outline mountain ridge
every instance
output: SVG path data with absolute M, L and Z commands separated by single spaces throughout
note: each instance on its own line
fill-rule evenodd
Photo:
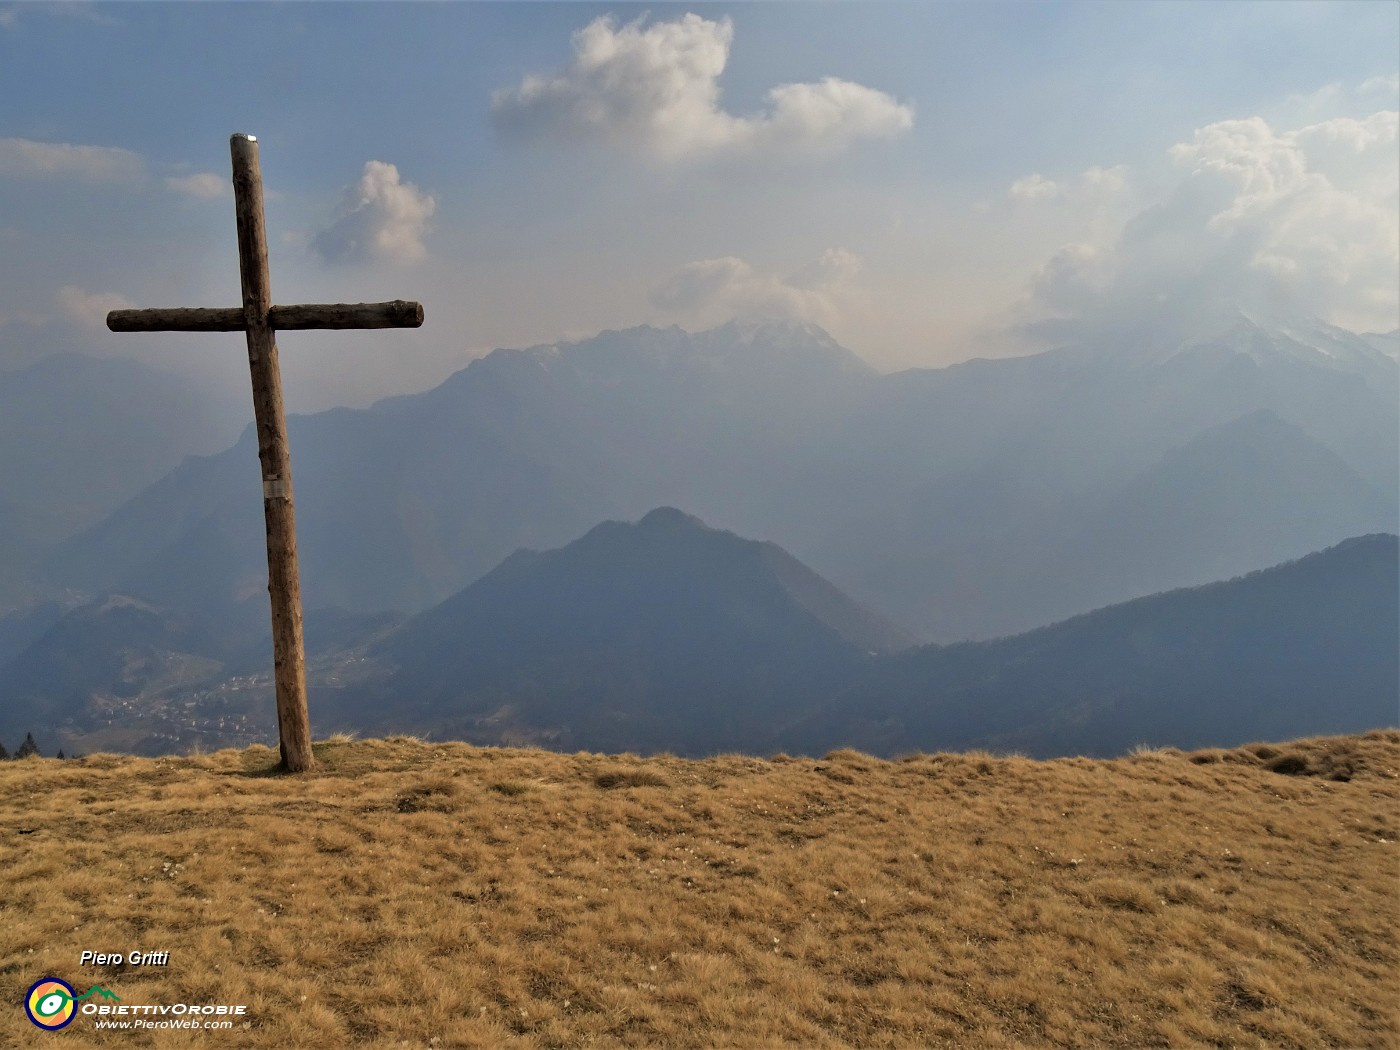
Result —
M 804 748 L 820 750 L 824 742 L 875 750 L 936 746 L 1023 749 L 1032 754 L 1119 754 L 1136 745 L 1227 746 L 1274 735 L 1290 725 L 1377 727 L 1393 722 L 1400 699 L 1400 592 L 1400 537 L 1390 533 L 1352 538 L 1292 561 L 1227 580 L 1156 594 L 1093 611 L 1016 636 L 988 641 L 923 647 L 888 661 L 814 722 L 827 718 L 826 728 L 800 734 Z
M 815 326 L 728 326 L 692 335 L 679 329 L 636 328 L 531 350 L 501 350 L 474 361 L 430 392 L 290 420 L 307 607 L 339 606 L 358 614 L 421 611 L 483 575 L 518 547 L 555 548 L 605 518 L 632 519 L 658 505 L 680 505 L 747 535 L 768 536 L 857 600 L 929 638 L 945 641 L 1006 634 L 1144 593 L 1121 581 L 1075 596 L 1086 562 L 1056 572 L 1057 552 L 1108 526 L 1078 512 L 1108 505 L 1170 454 L 1210 429 L 1268 410 L 1338 457 L 1386 500 L 1400 504 L 1400 443 L 1396 404 L 1351 372 L 1309 363 L 1259 343 L 1264 362 L 1225 347 L 1177 356 L 1152 370 L 1079 366 L 1059 352 L 880 376 Z M 190 461 L 54 553 L 46 565 L 53 594 L 115 590 L 152 597 L 181 593 L 205 610 L 234 610 L 264 572 L 254 455 L 246 433 L 238 445 L 209 459 Z M 1218 559 L 1220 576 L 1260 568 L 1357 532 L 1393 529 L 1393 514 L 1379 513 L 1343 527 L 1307 527 Z M 1222 522 L 1206 522 L 1182 541 L 1204 555 Z M 1027 564 L 1042 578 L 1039 604 L 1025 605 Z M 1147 564 L 1157 555 L 1145 539 L 1122 556 Z M 1147 574 L 1148 589 L 1200 581 Z M 210 567 L 173 580 L 175 564 Z
M 650 750 L 702 755 L 707 749 L 817 754 L 847 745 L 882 755 L 913 749 L 1012 747 L 1038 754 L 1119 754 L 1135 744 L 1223 747 L 1287 732 L 1356 732 L 1387 724 L 1400 697 L 1400 658 L 1388 640 L 1400 634 L 1400 539 L 1390 533 L 1358 537 L 1290 562 L 1228 580 L 1144 597 L 996 641 L 895 649 L 884 656 L 856 647 L 826 656 L 816 677 L 768 657 L 764 691 L 752 692 L 753 670 L 740 674 L 738 688 L 712 669 L 734 670 L 747 650 L 696 620 L 684 636 L 647 632 L 635 624 L 670 619 L 665 610 L 705 606 L 704 588 L 747 574 L 747 567 L 719 573 L 708 563 L 688 561 L 689 574 L 662 578 L 664 606 L 641 581 L 658 577 L 645 533 L 677 529 L 718 533 L 677 510 L 648 514 L 648 527 L 606 521 L 560 552 L 522 552 L 440 607 L 414 619 L 367 655 L 396 664 L 368 693 L 334 708 L 337 726 L 375 731 L 408 730 L 483 742 L 536 742 L 559 748 Z M 416 712 L 363 721 L 390 696 L 412 697 Z M 586 627 L 549 617 L 555 607 L 590 610 Z M 671 544 L 667 557 L 684 564 L 693 550 Z M 723 533 L 752 553 L 773 548 Z
M 509 717 L 523 729 L 540 728 L 555 742 L 612 740 L 629 750 L 661 739 L 688 752 L 737 747 L 765 730 L 749 719 L 750 710 L 799 707 L 825 676 L 838 674 L 876 652 L 909 647 L 915 639 L 856 604 L 776 545 L 742 538 L 674 508 L 656 508 L 634 524 L 604 521 L 564 548 L 546 552 L 520 551 L 456 595 L 411 619 L 366 654 L 393 667 L 377 690 L 339 704 L 336 717 L 363 720 L 390 691 L 471 730 L 471 722 Z M 451 711 L 440 711 L 445 697 L 451 697 Z M 682 743 L 677 726 L 690 735 Z

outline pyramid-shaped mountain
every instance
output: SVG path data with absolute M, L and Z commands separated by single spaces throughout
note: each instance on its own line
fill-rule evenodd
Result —
M 875 656 L 911 646 L 914 638 L 857 604 L 776 545 L 742 538 L 672 508 L 658 508 L 634 524 L 606 521 L 562 549 L 546 552 L 518 551 L 490 573 L 438 606 L 412 619 L 369 655 L 391 670 L 384 687 L 394 703 L 384 707 L 368 695 L 337 714 L 363 729 L 376 708 L 387 726 L 426 728 L 452 736 L 500 738 L 502 726 L 518 726 L 522 737 L 566 747 L 601 749 L 666 749 L 699 753 L 749 747 L 810 703 L 811 696 Z

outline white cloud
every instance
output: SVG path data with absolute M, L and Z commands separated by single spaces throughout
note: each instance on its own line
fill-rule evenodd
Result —
M 375 160 L 366 161 L 359 183 L 346 189 L 332 224 L 314 237 L 311 245 L 324 260 L 334 263 L 353 263 L 375 261 L 404 264 L 420 261 L 427 255 L 423 239 L 428 232 L 428 220 L 437 208 L 435 199 L 412 184 L 402 181 L 395 165 Z
M 1013 182 L 1008 191 L 1008 196 L 1018 201 L 1034 201 L 1058 199 L 1067 199 L 1097 201 L 1121 192 L 1126 186 L 1126 166 L 1120 165 L 1110 168 L 1090 167 L 1073 182 L 1058 183 L 1038 173 L 1032 173 Z
M 1391 73 L 1393 74 L 1372 77 L 1363 82 L 1358 88 L 1358 92 L 1363 95 L 1384 95 L 1393 99 L 1396 95 L 1400 95 L 1400 73 Z
M 1311 92 L 1289 95 L 1282 107 L 1271 109 L 1268 119 L 1273 126 L 1301 127 L 1318 122 L 1326 122 L 1339 117 L 1356 117 L 1382 107 L 1391 108 L 1400 100 L 1400 74 L 1371 76 L 1359 84 L 1350 84 L 1340 81 L 1325 84 Z
M 1059 195 L 1061 191 L 1059 185 L 1037 173 L 1033 173 L 1014 181 L 1007 192 L 1011 198 L 1021 200 L 1036 200 L 1051 199 Z
M 1100 248 L 1087 242 L 1072 242 L 1061 248 L 1041 270 L 1035 278 L 1034 294 L 1039 301 L 1052 305 L 1062 312 L 1075 313 L 1092 307 L 1098 296 L 1102 295 L 1111 278 L 1111 255 Z
M 756 277 L 751 266 L 741 258 L 730 256 L 696 261 L 687 264 L 651 292 L 650 298 L 655 306 L 678 311 L 693 311 L 731 294 L 735 290 L 755 281 Z
M 854 253 L 842 248 L 828 248 L 815 260 L 800 268 L 786 279 L 786 283 L 796 288 L 806 290 L 820 290 L 843 286 L 857 274 L 863 265 L 862 259 Z
M 172 176 L 165 179 L 166 187 L 175 192 L 198 199 L 213 199 L 230 194 L 231 185 L 228 179 L 212 173 L 197 173 L 187 176 Z
M 133 308 L 133 303 L 117 293 L 89 293 L 76 286 L 68 285 L 61 288 L 56 295 L 57 304 L 69 319 L 86 328 L 105 328 L 108 311 Z
M 600 140 L 640 150 L 667 161 L 708 154 L 795 155 L 838 152 L 860 138 L 890 138 L 912 128 L 913 111 L 884 92 L 830 76 L 814 83 L 781 84 L 767 92 L 768 111 L 756 116 L 738 117 L 721 108 L 718 80 L 727 63 L 734 27 L 727 17 L 714 22 L 689 13 L 677 20 L 646 25 L 644 17 L 619 27 L 610 17 L 598 18 L 573 35 L 574 61 L 565 71 L 551 75 L 528 74 L 517 88 L 494 91 L 491 108 L 500 130 L 527 136 L 554 136 Z
M 690 262 L 651 291 L 650 299 L 655 306 L 677 314 L 692 315 L 709 312 L 718 316 L 744 318 L 782 318 L 812 321 L 823 324 L 832 323 L 851 295 L 850 281 L 862 264 L 858 256 L 842 248 L 829 248 L 815 260 L 787 275 L 760 272 L 745 260 L 733 256 Z
M 1347 327 L 1388 331 L 1400 323 L 1400 210 L 1397 206 L 1400 163 L 1395 147 L 1400 113 L 1385 110 L 1363 118 L 1335 117 L 1281 132 L 1259 117 L 1219 121 L 1202 128 L 1167 152 L 1186 177 L 1167 198 L 1139 213 L 1116 234 L 1096 244 L 1069 244 L 1042 269 L 1033 284 L 1030 313 L 1090 325 L 1113 325 L 1165 304 L 1183 316 L 1214 303 L 1260 309 L 1286 303 Z
M 139 155 L 123 148 L 42 142 L 20 138 L 0 138 L 0 175 L 71 177 L 93 182 L 129 182 L 140 178 L 144 172 L 144 163 Z
M 1346 145 L 1358 153 L 1376 146 L 1388 145 L 1396 141 L 1400 112 L 1394 111 L 1381 111 L 1361 120 L 1350 118 L 1336 118 L 1302 128 L 1292 134 L 1292 140 L 1304 144 L 1309 138 L 1318 139 L 1329 143 Z
M 1207 221 L 1207 229 L 1250 248 L 1249 267 L 1273 278 L 1311 309 L 1350 312 L 1388 300 L 1393 316 L 1400 273 L 1400 213 L 1396 209 L 1393 189 L 1400 175 L 1394 147 L 1399 114 L 1390 110 L 1363 119 L 1339 118 L 1278 134 L 1260 119 L 1221 122 L 1198 131 L 1191 142 L 1172 148 L 1172 159 L 1191 169 L 1194 177 L 1221 176 L 1234 187 L 1234 197 Z M 1381 187 L 1391 187 L 1388 202 Z
M 896 102 L 889 94 L 862 85 L 827 76 L 819 82 L 780 85 L 767 92 L 772 111 L 767 117 L 747 118 L 742 125 L 748 131 L 753 148 L 798 151 L 840 151 L 860 138 L 889 138 L 909 130 L 914 122 L 912 108 Z
M 1347 96 L 1347 89 L 1341 81 L 1326 83 L 1310 93 L 1296 93 L 1289 96 L 1285 102 L 1290 121 L 1310 121 L 1332 112 L 1345 103 Z
M 1099 195 L 1109 195 L 1121 192 L 1126 186 L 1127 167 L 1123 165 L 1118 165 L 1111 168 L 1093 167 L 1086 170 L 1080 177 L 1080 184 L 1088 192 Z

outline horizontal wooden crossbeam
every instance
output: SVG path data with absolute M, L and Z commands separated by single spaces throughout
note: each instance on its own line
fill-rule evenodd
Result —
M 423 325 L 424 313 L 422 305 L 416 302 L 396 300 L 380 303 L 271 306 L 268 313 L 269 326 L 275 330 L 415 328 Z M 144 332 L 167 331 L 202 332 L 232 332 L 245 330 L 245 315 L 242 307 L 234 308 L 159 308 L 109 311 L 106 324 L 112 332 Z

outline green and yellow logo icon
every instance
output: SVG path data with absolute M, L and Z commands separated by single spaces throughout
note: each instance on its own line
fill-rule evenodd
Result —
M 46 977 L 31 986 L 25 1000 L 25 1007 L 28 1017 L 36 1026 L 48 1030 L 58 1030 L 70 1024 L 76 1012 L 74 988 L 58 978 Z
M 72 1022 L 76 1013 L 76 1003 L 96 993 L 107 999 L 120 1001 L 119 997 L 109 990 L 99 986 L 93 986 L 81 996 L 76 995 L 72 986 L 59 978 L 47 977 L 34 983 L 26 995 L 24 1003 L 27 1017 L 37 1026 L 44 1030 L 55 1031 L 63 1028 Z

